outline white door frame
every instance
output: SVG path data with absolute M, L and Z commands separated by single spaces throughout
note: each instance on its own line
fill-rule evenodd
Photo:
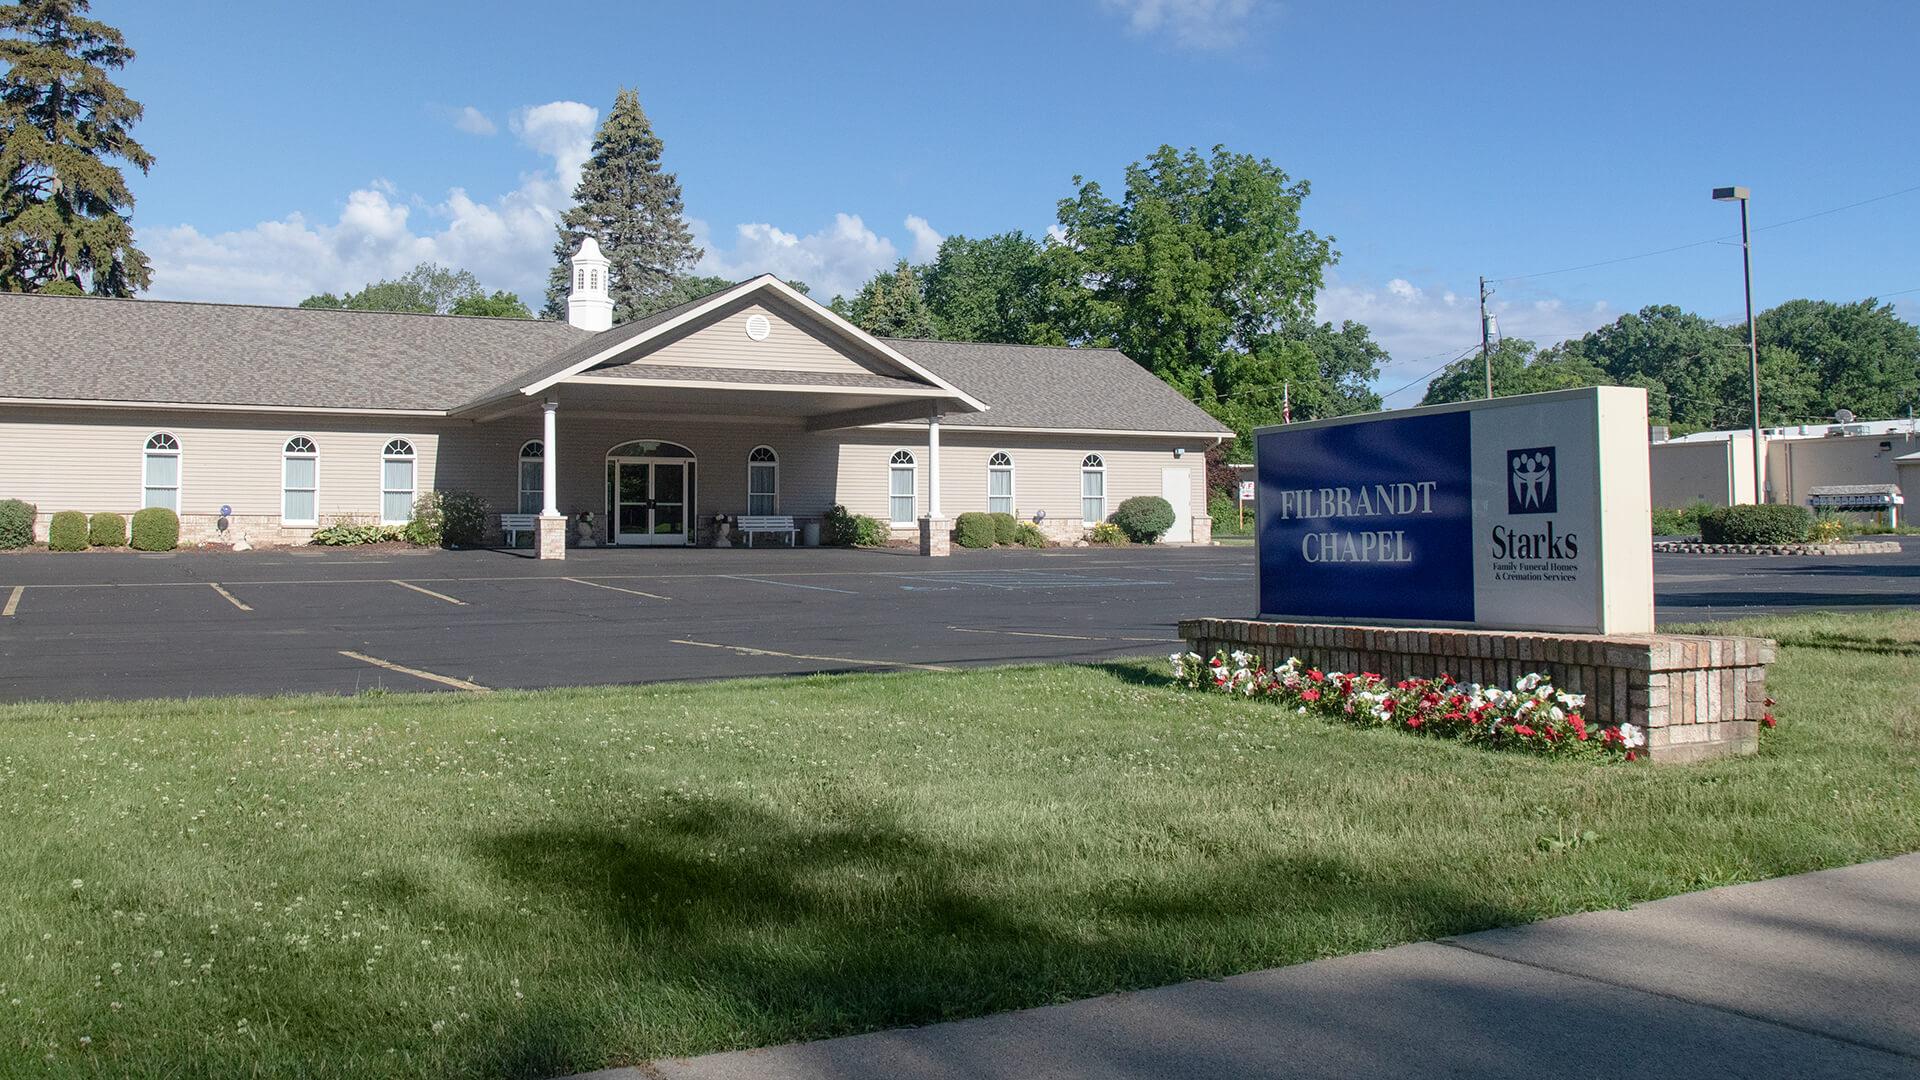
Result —
M 697 469 L 689 480 L 688 467 L 697 464 L 697 459 L 677 457 L 609 456 L 606 460 L 614 470 L 608 517 L 608 536 L 611 544 L 623 546 L 684 546 L 688 543 L 696 516 L 696 497 Z M 660 465 L 680 468 L 682 476 L 682 530 L 677 533 L 663 534 L 652 531 L 655 526 L 654 499 L 648 499 L 646 513 L 647 531 L 636 533 L 622 532 L 620 517 L 620 469 L 643 466 L 649 470 L 647 489 L 650 496 L 657 492 L 657 469 Z

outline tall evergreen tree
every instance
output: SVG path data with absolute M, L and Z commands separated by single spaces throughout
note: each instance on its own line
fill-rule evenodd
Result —
M 545 312 L 549 318 L 564 318 L 571 275 L 569 260 L 585 235 L 593 236 L 610 262 L 609 277 L 616 324 L 660 308 L 659 298 L 673 289 L 676 276 L 689 270 L 702 254 L 684 220 L 681 190 L 675 175 L 661 170 L 662 141 L 656 136 L 633 90 L 623 89 L 597 134 L 574 195 L 575 205 L 561 217 Z
M 115 157 L 147 172 L 154 158 L 128 133 L 144 110 L 107 76 L 134 56 L 117 29 L 85 16 L 89 0 L 27 0 L 0 8 L 0 148 L 0 289 L 11 291 L 88 291 L 101 296 L 127 297 L 151 284 L 148 258 L 134 246 L 129 216 L 134 200 L 120 170 L 105 160 Z

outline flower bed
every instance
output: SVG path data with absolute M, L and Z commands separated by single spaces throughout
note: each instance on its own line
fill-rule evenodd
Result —
M 1367 727 L 1389 727 L 1432 737 L 1456 739 L 1492 748 L 1558 756 L 1580 756 L 1635 761 L 1646 743 L 1645 732 L 1630 722 L 1596 729 L 1580 715 L 1585 696 L 1557 691 L 1543 674 L 1533 673 L 1518 679 L 1513 690 L 1457 682 L 1447 675 L 1389 683 L 1377 674 L 1324 672 L 1292 658 L 1276 670 L 1254 665 L 1251 653 L 1222 650 L 1209 659 L 1192 652 L 1171 655 L 1175 680 L 1194 690 L 1208 690 L 1270 700 L 1301 713 Z

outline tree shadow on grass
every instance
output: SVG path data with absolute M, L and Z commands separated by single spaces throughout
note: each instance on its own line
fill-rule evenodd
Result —
M 470 1063 L 476 1073 L 529 1076 L 951 1019 L 1205 977 L 1357 948 L 1519 922 L 1526 916 L 1486 902 L 1454 881 L 1423 881 L 1306 852 L 1278 857 L 1225 857 L 1202 872 L 1172 870 L 1137 855 L 1102 866 L 1069 849 L 1049 854 L 1017 841 L 960 842 L 916 832 L 872 802 L 829 820 L 797 820 L 730 798 L 664 800 L 635 824 L 505 830 L 485 836 L 474 845 L 479 858 L 541 908 L 603 934 L 604 993 L 598 1000 L 532 1003 L 505 1037 Z
M 1104 661 L 1085 665 L 1088 669 L 1100 672 L 1130 685 L 1156 688 L 1171 689 L 1179 686 L 1167 669 L 1168 665 L 1165 658 Z

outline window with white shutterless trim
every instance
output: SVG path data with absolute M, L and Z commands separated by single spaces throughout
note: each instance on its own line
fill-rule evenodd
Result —
M 283 445 L 283 524 L 296 525 L 317 524 L 317 445 L 307 436 L 294 436 Z
M 539 513 L 544 510 L 544 446 L 540 440 L 528 440 L 520 449 L 518 461 L 518 508 L 520 514 Z
M 382 484 L 381 517 L 383 524 L 394 525 L 407 524 L 411 519 L 415 495 L 417 458 L 413 444 L 405 439 L 394 439 L 385 445 L 382 456 Z
M 1106 469 L 1103 458 L 1097 454 L 1088 454 L 1083 460 L 1081 468 L 1083 520 L 1088 523 L 1098 522 L 1105 519 L 1106 498 L 1105 483 Z
M 897 525 L 911 524 L 917 521 L 917 464 L 914 454 L 908 450 L 902 449 L 894 452 L 890 460 L 889 475 L 890 509 L 890 522 Z
M 778 455 L 771 447 L 763 445 L 754 448 L 749 454 L 748 465 L 748 515 L 772 515 L 778 513 Z
M 162 507 L 178 512 L 180 507 L 180 498 L 182 451 L 179 441 L 171 433 L 159 432 L 150 436 L 144 447 L 142 507 Z
M 1009 454 L 997 451 L 990 458 L 988 466 L 988 512 L 1012 514 L 1014 510 L 1014 466 Z

